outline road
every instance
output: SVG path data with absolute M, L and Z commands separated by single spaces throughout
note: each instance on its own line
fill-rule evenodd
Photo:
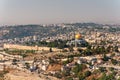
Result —
M 99 67 L 102 67 L 111 68 L 109 67 L 114 68 L 120 70 L 120 66 L 112 65 L 108 65 L 102 64 L 104 65 L 99 65 Z

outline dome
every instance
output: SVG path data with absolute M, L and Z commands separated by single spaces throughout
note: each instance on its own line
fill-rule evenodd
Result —
M 81 38 L 81 34 L 76 34 L 75 37 L 75 39 L 80 39 Z

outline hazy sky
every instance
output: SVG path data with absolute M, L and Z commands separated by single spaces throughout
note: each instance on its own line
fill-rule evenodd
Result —
M 0 25 L 7 24 L 7 25 L 16 24 L 39 24 L 60 23 L 77 22 L 90 22 L 107 23 L 119 23 L 120 25 L 120 0 L 0 0 Z

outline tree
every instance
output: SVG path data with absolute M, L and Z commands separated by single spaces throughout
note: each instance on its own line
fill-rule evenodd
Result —
M 17 59 L 13 59 L 12 62 L 13 65 L 16 65 L 17 63 Z
M 107 76 L 104 72 L 102 75 L 98 80 L 116 80 L 115 77 L 115 75 L 114 74 L 110 74 Z
M 84 74 L 85 77 L 87 77 L 91 75 L 91 72 L 90 71 L 86 71 Z
M 103 61 L 108 61 L 110 59 L 105 55 L 107 54 L 103 54 Z
M 85 56 L 89 56 L 93 54 L 91 50 L 87 49 L 83 51 L 82 50 L 82 54 Z
M 25 54 L 21 54 L 21 55 L 23 58 L 23 59 L 28 56 L 24 53 Z
M 69 49 L 70 52 L 73 52 L 74 50 L 72 46 L 70 46 Z
M 65 65 L 69 63 L 69 60 L 65 60 L 67 61 L 63 61 L 62 64 Z
M 114 71 L 114 68 L 110 67 L 109 69 L 110 71 Z
M 79 48 L 78 48 L 77 51 L 79 51 L 80 53 L 84 50 Z
M 50 57 L 49 58 L 49 63 L 52 64 L 56 62 Z
M 115 75 L 114 74 L 110 74 L 107 76 L 107 80 L 115 80 Z
M 53 52 L 51 47 L 49 50 L 51 52 Z
M 87 49 L 91 50 L 91 45 L 89 45 L 88 44 Z
M 115 53 L 113 53 L 109 56 L 114 57 L 115 55 Z
M 107 80 L 107 77 L 105 73 L 101 74 L 103 75 L 97 80 Z
M 119 52 L 118 47 L 119 46 L 115 46 L 114 49 L 115 52 Z
M 106 50 L 108 53 L 110 52 L 112 47 L 110 46 L 108 46 Z
M 70 76 L 70 71 L 63 71 L 62 74 L 64 76 Z
M 74 78 L 71 77 L 67 78 L 67 80 L 74 80 L 72 79 Z
M 113 59 L 111 59 L 112 64 L 116 65 L 118 63 L 117 60 Z
M 99 67 L 99 69 L 102 73 L 103 72 L 107 69 L 103 67 Z
M 86 65 L 82 64 L 76 64 L 76 65 L 73 69 L 72 71 L 76 74 L 77 74 L 81 71 L 85 70 L 87 68 Z
M 62 75 L 60 73 L 57 73 L 53 75 L 58 78 L 62 78 Z
M 78 74 L 79 70 L 80 69 L 76 66 L 77 67 L 74 67 L 72 71 L 76 74 Z
M 29 63 L 25 63 L 26 68 L 29 69 L 30 68 L 30 64 Z
M 86 78 L 82 75 L 80 75 L 79 78 L 79 80 L 84 80 Z

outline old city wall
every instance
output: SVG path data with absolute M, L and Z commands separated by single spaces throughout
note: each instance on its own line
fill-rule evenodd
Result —
M 14 49 L 27 50 L 42 50 L 49 51 L 50 49 L 50 47 L 44 47 L 32 46 L 26 46 L 15 44 L 4 44 L 3 47 L 4 49 L 8 48 L 6 49 Z M 62 49 L 52 48 L 52 51 L 60 51 Z

